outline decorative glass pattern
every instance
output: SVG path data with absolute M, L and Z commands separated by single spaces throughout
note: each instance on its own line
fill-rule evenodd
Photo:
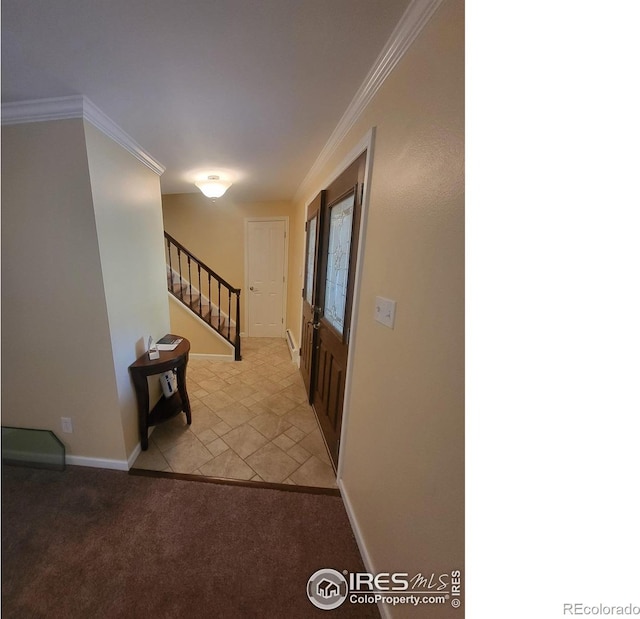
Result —
M 313 295 L 314 267 L 316 247 L 317 215 L 311 220 L 309 221 L 308 230 L 307 242 L 306 273 L 305 298 L 308 304 L 312 305 Z
M 352 233 L 354 198 L 353 194 L 330 208 L 330 224 L 324 304 L 324 316 L 335 329 L 342 335 L 344 327 L 344 323 L 348 278 L 351 238 Z

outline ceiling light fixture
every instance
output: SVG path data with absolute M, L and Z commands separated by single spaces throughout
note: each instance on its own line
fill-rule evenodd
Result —
M 206 180 L 198 181 L 195 184 L 202 192 L 206 197 L 213 198 L 221 197 L 231 185 L 232 183 L 228 181 L 221 180 L 219 176 L 215 175 L 210 175 Z

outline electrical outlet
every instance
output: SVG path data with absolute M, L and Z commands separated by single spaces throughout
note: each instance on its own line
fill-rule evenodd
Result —
M 375 302 L 375 312 L 374 316 L 376 321 L 392 329 L 394 328 L 396 305 L 396 301 L 381 297 L 376 297 Z
M 72 422 L 71 418 L 65 417 L 61 417 L 62 432 L 65 433 L 73 433 L 73 429 Z

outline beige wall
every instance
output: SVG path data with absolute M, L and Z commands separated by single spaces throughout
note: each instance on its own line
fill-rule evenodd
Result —
M 144 351 L 148 336 L 158 339 L 170 330 L 164 259 L 163 230 L 159 176 L 88 122 L 84 122 L 91 184 L 109 325 L 119 404 L 127 456 L 131 455 L 139 441 L 136 400 L 128 369 L 129 365 Z M 153 381 L 152 403 L 161 393 L 158 381 Z
M 304 228 L 306 220 L 306 210 L 302 204 L 296 205 L 290 218 L 290 230 L 288 252 L 288 282 L 286 328 L 290 330 L 296 346 L 299 350 L 301 342 L 302 308 L 302 290 L 304 286 L 304 256 L 306 237 Z
M 294 213 L 292 204 L 288 202 L 236 203 L 228 194 L 213 202 L 199 192 L 186 194 L 167 194 L 162 196 L 164 225 L 166 231 L 218 274 L 232 285 L 242 289 L 241 300 L 243 323 L 241 327 L 244 333 L 247 323 L 246 315 L 245 264 L 245 217 L 266 217 L 289 216 L 291 226 Z
M 345 436 L 342 453 L 342 483 L 374 570 L 430 573 L 461 569 L 464 563 L 464 33 L 463 0 L 445 0 L 326 165 L 308 185 L 316 190 L 372 126 L 377 128 L 357 322 L 351 354 L 352 376 L 350 395 L 346 403 Z M 373 321 L 375 295 L 397 300 L 395 328 L 391 330 Z M 388 610 L 391 617 L 424 617 L 424 609 L 399 606 Z M 430 608 L 429 617 L 458 617 L 460 611 L 449 607 Z M 296 205 L 301 220 L 312 194 Z M 301 288 L 302 279 L 290 281 L 292 290 Z M 297 270 L 302 252 L 295 252 Z
M 165 285 L 159 176 L 91 125 L 79 119 L 2 127 L 2 283 L 3 371 L 2 407 L 3 424 L 52 430 L 65 443 L 67 455 L 122 466 L 138 444 L 136 402 L 127 367 L 142 353 L 147 336 L 159 337 L 170 329 Z M 73 434 L 61 434 L 61 416 L 72 418 Z
M 6 126 L 2 130 L 2 424 L 53 430 L 64 443 L 70 455 L 122 460 L 126 455 L 123 439 L 105 295 L 82 119 Z M 72 418 L 74 434 L 61 434 L 61 416 Z
M 360 290 L 351 355 L 352 376 L 346 410 L 341 483 L 373 569 L 378 571 L 443 572 L 464 566 L 464 152 L 464 21 L 462 0 L 445 1 L 327 163 L 308 184 L 319 188 L 372 126 L 377 128 Z M 74 418 L 75 434 L 62 436 L 72 453 L 112 458 L 124 457 L 131 439 L 124 440 L 120 412 L 123 376 L 114 364 L 147 326 L 127 324 L 108 297 L 118 286 L 121 265 L 106 267 L 116 237 L 114 223 L 127 218 L 126 209 L 111 219 L 107 183 L 97 192 L 95 225 L 88 167 L 81 120 L 3 128 L 3 211 L 2 216 L 3 424 L 58 429 L 60 415 Z M 163 196 L 164 228 L 237 287 L 244 286 L 244 217 L 290 215 L 288 306 L 287 324 L 300 342 L 300 300 L 304 212 L 312 193 L 292 207 L 289 203 L 241 205 L 226 197 L 214 203 L 197 193 Z M 372 320 L 376 294 L 397 300 L 396 327 L 391 331 Z M 423 610 L 405 606 L 389 610 L 392 617 L 424 616 Z M 432 617 L 460 616 L 450 606 L 429 609 Z M 88 131 L 90 153 L 101 149 Z M 124 324 L 128 335 L 121 341 L 116 326 Z M 127 237 L 126 248 L 134 248 L 133 235 Z
M 234 357 L 234 352 L 233 347 L 222 338 L 206 326 L 204 322 L 194 316 L 194 314 L 179 301 L 173 297 L 169 297 L 169 303 L 171 332 L 187 338 L 190 343 L 190 353 L 224 355 Z

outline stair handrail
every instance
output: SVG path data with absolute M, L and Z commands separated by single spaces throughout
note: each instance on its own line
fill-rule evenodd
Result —
M 236 288 L 229 283 L 212 269 L 205 264 L 202 260 L 197 257 L 173 237 L 165 231 L 164 234 L 165 238 L 169 240 L 173 244 L 186 254 L 197 263 L 214 278 L 229 289 L 233 293 L 241 294 L 241 288 Z
M 169 291 L 185 305 L 196 315 L 223 337 L 234 347 L 234 357 L 236 361 L 241 361 L 240 310 L 240 301 L 241 289 L 233 286 L 218 274 L 173 237 L 164 230 L 164 236 L 167 242 L 167 247 L 169 262 L 168 267 L 170 271 L 169 278 Z M 186 256 L 188 264 L 188 278 L 189 298 L 191 302 L 193 286 L 191 275 L 191 261 L 198 266 L 198 297 L 200 301 L 199 310 L 197 312 L 190 301 L 189 305 L 184 301 L 182 283 L 180 295 L 177 295 L 173 289 L 174 274 L 171 261 L 171 245 L 176 247 L 178 254 L 178 261 L 181 266 L 181 252 Z M 209 287 L 209 312 L 206 319 L 202 312 L 202 295 L 200 274 L 202 270 L 208 275 Z M 226 334 L 221 326 L 220 317 L 222 312 L 220 294 L 221 286 L 228 290 L 228 311 L 227 316 L 228 320 Z M 232 295 L 235 295 L 235 337 L 231 340 L 231 318 L 232 312 L 231 307 Z M 218 305 L 212 304 L 211 293 L 211 279 L 217 281 L 218 295 Z M 212 305 L 218 308 L 218 327 L 210 320 Z M 179 275 L 182 281 L 182 271 L 180 267 Z

